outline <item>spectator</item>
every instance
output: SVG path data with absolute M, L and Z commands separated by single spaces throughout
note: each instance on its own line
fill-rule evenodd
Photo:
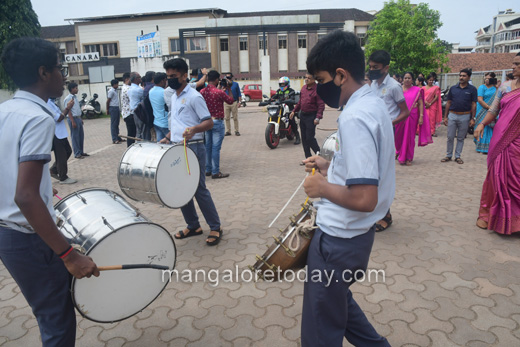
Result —
M 119 96 L 118 91 L 119 85 L 119 81 L 116 79 L 112 79 L 111 84 L 112 88 L 108 91 L 106 107 L 111 119 L 111 135 L 113 144 L 118 144 L 122 142 L 122 140 L 119 136 L 120 109 Z
M 224 105 L 225 117 L 226 127 L 226 131 L 225 136 L 231 135 L 231 127 L 230 118 L 232 113 L 234 123 L 235 133 L 236 136 L 240 136 L 239 128 L 238 113 L 238 109 L 240 105 L 241 92 L 238 83 L 233 81 L 233 73 L 227 73 L 226 78 L 231 84 L 231 88 L 226 90 L 227 94 L 233 97 L 234 101 L 232 105 Z
M 128 93 L 131 84 L 130 79 L 130 74 L 131 73 L 127 72 L 123 74 L 123 84 L 121 94 L 121 108 L 123 119 L 125 122 L 127 130 L 127 136 L 130 137 L 136 137 L 136 128 L 135 123 L 130 106 L 130 99 Z M 127 146 L 128 147 L 136 141 L 127 137 Z
M 68 122 L 71 132 L 72 144 L 74 155 L 76 159 L 82 159 L 90 155 L 84 152 L 84 131 L 83 127 L 84 123 L 81 117 L 82 113 L 76 95 L 78 92 L 78 85 L 72 81 L 68 86 L 69 94 L 65 99 L 63 103 L 64 107 L 66 107 L 70 100 L 74 100 L 74 105 L 68 113 Z
M 157 138 L 157 142 L 160 142 L 166 135 L 169 131 L 168 126 L 168 112 L 166 108 L 164 97 L 165 88 L 167 83 L 167 77 L 165 73 L 156 73 L 154 78 L 154 82 L 155 86 L 151 89 L 148 96 L 153 110 L 154 118 L 154 122 L 153 122 Z

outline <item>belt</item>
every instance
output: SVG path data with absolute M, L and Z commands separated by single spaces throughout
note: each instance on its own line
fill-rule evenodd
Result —
M 187 144 L 191 144 L 204 143 L 204 139 L 199 139 L 201 140 L 189 140 L 188 139 Z M 185 141 L 181 141 L 177 142 L 171 142 L 171 144 L 175 145 L 179 144 L 183 144 L 184 142 Z
M 449 113 L 452 113 L 458 115 L 464 115 L 469 114 L 472 112 L 470 111 L 465 111 L 459 112 L 453 111 L 449 111 Z
M 220 118 L 221 117 L 212 117 L 212 119 L 217 120 L 224 120 L 224 117 Z

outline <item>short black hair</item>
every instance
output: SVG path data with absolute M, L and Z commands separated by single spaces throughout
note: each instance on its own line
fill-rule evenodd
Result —
M 469 76 L 467 77 L 471 77 L 472 73 L 472 69 L 468 68 L 463 68 L 465 69 L 461 69 L 459 73 L 459 74 L 461 73 L 465 73 Z
M 157 85 L 158 84 L 164 80 L 168 78 L 167 77 L 166 73 L 160 72 L 159 72 L 155 74 L 153 82 Z
M 232 73 L 230 72 L 229 72 L 225 74 L 227 79 L 228 76 L 232 78 L 234 77 Z
M 435 72 L 431 72 L 428 76 L 427 79 L 433 78 L 435 82 L 437 79 L 437 74 Z
M 130 79 L 130 72 L 125 72 L 122 77 L 124 82 L 126 80 L 129 79 Z
M 383 50 L 375 50 L 370 56 L 368 60 L 373 62 L 376 63 L 380 63 L 386 66 L 390 65 L 391 57 L 389 53 L 387 51 Z
M 24 88 L 34 84 L 38 81 L 39 75 L 39 68 L 43 65 L 48 72 L 57 66 L 59 52 L 54 44 L 41 38 L 29 37 L 22 37 L 10 41 L 5 47 L 2 53 L 1 60 L 5 71 L 19 88 Z
M 496 78 L 496 74 L 493 72 L 488 72 L 484 74 L 486 75 L 484 76 L 490 76 L 492 78 Z
M 364 79 L 365 67 L 365 58 L 364 53 L 359 44 L 359 41 L 353 33 L 340 30 L 336 30 L 328 34 L 317 42 L 310 52 L 306 62 L 308 71 L 315 76 L 318 71 L 325 71 L 334 76 L 337 68 L 342 68 L 348 71 L 353 78 L 360 84 Z
M 163 67 L 166 70 L 171 69 L 176 70 L 184 74 L 188 72 L 188 66 L 185 60 L 181 58 L 174 58 L 164 62 Z
M 110 83 L 112 87 L 113 85 L 117 84 L 118 86 L 119 82 L 117 79 L 113 79 L 113 81 L 112 79 Z
M 74 82 L 72 82 L 68 84 L 67 87 L 70 93 L 74 88 L 78 87 L 78 84 Z
M 214 82 L 216 80 L 220 79 L 220 74 L 219 72 L 215 70 L 212 70 L 208 72 L 207 78 L 208 82 Z
M 506 79 L 507 78 L 511 80 L 515 79 L 514 78 L 514 77 L 513 73 L 510 73 L 506 75 Z
M 151 82 L 153 81 L 155 76 L 155 72 L 153 71 L 147 71 L 143 79 L 144 82 Z
M 417 79 L 418 80 L 420 85 L 423 86 L 425 86 L 426 85 L 425 80 L 425 78 L 421 76 L 418 76 Z
M 200 69 L 195 68 L 193 70 L 192 68 L 190 75 L 194 76 L 192 75 L 198 76 L 199 72 L 197 71 Z

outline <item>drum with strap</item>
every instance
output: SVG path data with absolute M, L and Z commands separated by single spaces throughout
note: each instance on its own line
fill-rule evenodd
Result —
M 334 153 L 337 141 L 337 132 L 334 132 L 326 138 L 321 148 L 320 155 L 322 157 L 330 161 L 331 161 L 334 155 Z
M 128 270 L 101 272 L 100 276 L 72 280 L 71 291 L 74 304 L 81 315 L 89 320 L 105 323 L 116 322 L 130 317 L 143 310 L 158 297 L 168 284 L 169 273 L 145 267 L 155 266 L 173 270 L 176 260 L 176 250 L 174 242 L 169 232 L 159 225 L 152 223 L 117 193 L 104 189 L 91 188 L 78 191 L 64 198 L 54 206 L 59 230 L 76 250 L 91 257 L 98 267 L 125 264 Z M 132 268 L 136 264 L 143 264 L 138 268 Z

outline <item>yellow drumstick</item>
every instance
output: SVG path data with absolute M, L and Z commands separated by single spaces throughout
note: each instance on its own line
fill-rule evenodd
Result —
M 304 205 L 305 207 L 308 203 L 309 199 L 308 195 L 304 203 Z M 315 168 L 313 168 L 311 174 L 312 175 L 316 174 L 315 173 Z M 303 206 L 302 209 L 301 208 L 300 213 L 304 208 Z

